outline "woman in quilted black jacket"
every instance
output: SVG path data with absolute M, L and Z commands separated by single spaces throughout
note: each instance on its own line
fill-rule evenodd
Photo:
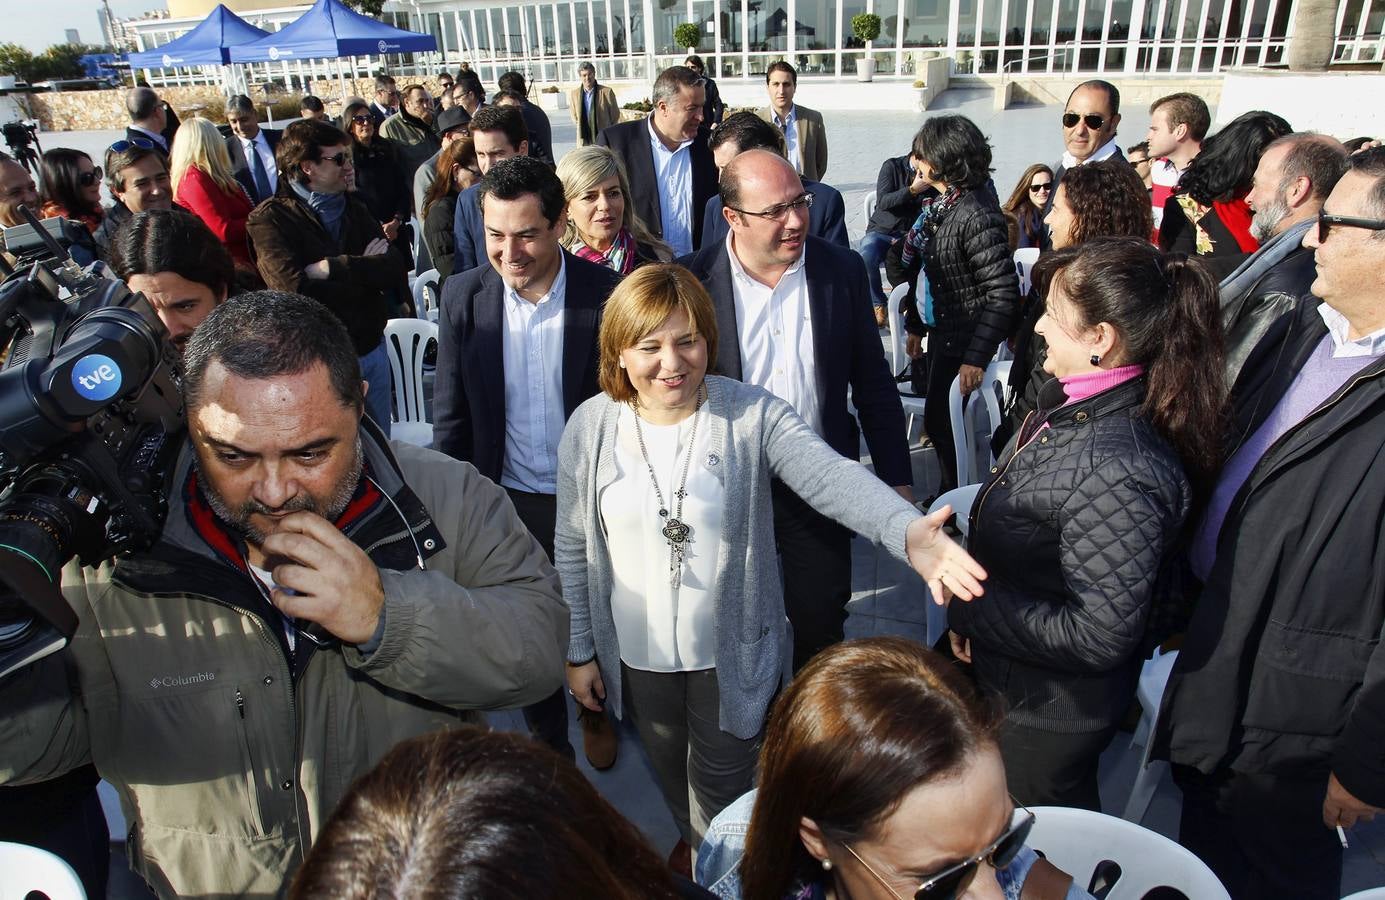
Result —
M 1010 707 L 1000 742 L 1011 791 L 1025 805 L 1066 805 L 1100 810 L 1096 764 L 1133 698 L 1152 611 L 1198 488 L 1207 484 L 1218 460 L 1218 435 L 1222 432 L 1221 345 L 1216 284 L 1204 268 L 1180 255 L 1164 258 L 1146 239 L 1098 238 L 1041 260 L 1037 277 L 1048 281 L 1046 310 L 1035 329 L 1049 343 L 1045 368 L 1054 377 L 1040 390 L 1039 403 L 1007 446 L 972 508 L 970 552 L 990 573 L 984 598 L 948 608 L 954 653 L 971 664 L 981 686 L 1000 692 Z
M 927 295 L 918 313 L 931 329 L 925 428 L 935 447 L 942 472 L 940 492 L 956 486 L 957 476 L 947 397 L 953 379 L 960 377 L 962 394 L 970 394 L 978 385 L 999 344 L 1010 336 L 1019 315 L 1018 281 L 1008 242 L 1008 227 L 990 180 L 991 148 L 978 127 L 964 116 L 948 115 L 927 119 L 913 140 L 913 154 L 919 174 L 939 195 L 924 201 L 921 213 L 904 238 L 901 261 L 905 270 L 921 259 Z

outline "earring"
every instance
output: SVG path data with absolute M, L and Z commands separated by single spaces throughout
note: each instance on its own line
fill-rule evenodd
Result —
M 823 858 L 821 861 L 822 870 L 827 871 L 831 871 L 832 867 L 832 861 L 828 858 Z
M 1090 358 L 1090 364 L 1094 366 L 1098 366 L 1100 362 L 1100 356 L 1096 354 L 1092 354 Z
M 620 360 L 618 363 L 620 369 L 625 369 L 626 365 L 624 361 Z

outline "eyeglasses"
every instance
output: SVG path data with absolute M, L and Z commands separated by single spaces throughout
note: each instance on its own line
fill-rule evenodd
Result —
M 773 220 L 780 220 L 790 212 L 800 209 L 810 209 L 813 203 L 814 195 L 806 192 L 794 200 L 786 203 L 777 204 L 764 210 L 756 212 L 745 210 L 740 208 L 732 207 L 733 210 L 743 215 Z
M 351 164 L 352 160 L 350 153 L 343 151 L 331 156 L 321 156 L 318 161 L 321 162 L 331 162 L 340 167 Z
M 1052 182 L 1045 182 L 1047 183 L 1035 184 L 1031 184 L 1028 188 L 1029 192 L 1035 194 L 1046 191 L 1050 191 L 1052 187 Z
M 99 183 L 103 174 L 101 166 L 95 166 L 92 171 L 78 174 L 78 183 L 85 187 L 89 187 Z
M 108 149 L 107 153 L 124 153 L 133 148 L 138 148 L 148 150 L 155 149 L 155 144 L 146 138 L 137 138 L 115 141 Z
M 1100 130 L 1107 120 L 1102 116 L 1097 114 L 1089 114 L 1081 115 L 1074 113 L 1065 113 L 1062 118 L 1062 123 L 1065 128 L 1074 128 L 1080 120 L 1085 123 L 1089 129 L 1096 130 Z
M 1317 221 L 1318 235 L 1318 240 L 1320 244 L 1327 241 L 1331 228 L 1335 226 L 1356 227 L 1377 231 L 1385 231 L 1385 220 L 1378 220 L 1361 218 L 1319 214 Z
M 1020 806 L 1023 815 L 979 855 L 954 865 L 927 879 L 914 890 L 913 900 L 954 900 L 969 887 L 983 861 L 995 869 L 1002 869 L 1009 865 L 1024 845 L 1036 819 L 1032 812 Z M 895 889 L 848 844 L 842 844 L 855 859 L 896 898 L 904 899 Z
M 370 124 L 373 120 L 369 115 L 363 114 L 351 116 L 351 122 L 358 125 Z

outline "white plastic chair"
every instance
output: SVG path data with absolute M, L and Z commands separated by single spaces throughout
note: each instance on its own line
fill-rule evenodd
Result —
M 969 535 L 971 512 L 982 484 L 971 484 L 950 490 L 937 497 L 930 506 L 928 512 L 932 514 L 947 505 L 952 505 L 957 527 L 965 540 Z M 929 647 L 933 646 L 942 636 L 947 629 L 947 612 L 946 607 L 935 604 L 930 597 L 926 613 L 927 639 Z
M 1154 655 L 1143 664 L 1137 685 L 1137 698 L 1143 711 L 1131 743 L 1131 748 L 1142 747 L 1140 763 L 1122 818 L 1137 825 L 1142 821 L 1160 781 L 1168 766 L 1167 761 L 1150 760 L 1150 743 L 1158 718 L 1162 697 L 1177 656 L 1177 651 L 1165 652 L 1156 649 Z
M 417 277 L 411 286 L 416 318 L 437 322 L 440 299 L 440 287 L 441 277 L 438 269 L 434 268 L 428 270 Z
M 426 412 L 423 385 L 424 354 L 430 340 L 437 341 L 439 327 L 434 323 L 414 318 L 398 318 L 387 321 L 385 339 L 390 362 L 395 409 L 391 429 L 391 436 L 409 443 L 427 447 L 432 445 L 433 429 Z
M 877 205 L 877 191 L 871 191 L 865 195 L 863 203 L 863 209 L 865 220 L 865 225 L 867 228 Z
M 97 789 L 103 812 L 111 838 L 112 843 L 124 843 L 127 837 L 129 829 L 121 807 L 118 794 L 114 786 L 103 779 L 98 782 Z
M 1343 900 L 1385 900 L 1385 887 L 1378 887 L 1362 890 L 1341 899 Z
M 893 288 L 887 300 L 887 321 L 890 344 L 890 365 L 892 374 L 897 374 L 903 370 L 908 357 L 906 350 L 906 336 L 899 307 L 910 286 L 904 283 Z M 912 429 L 915 417 L 922 418 L 925 408 L 925 399 L 915 395 L 910 384 L 898 382 L 897 386 L 906 417 L 906 437 L 912 434 Z
M 1032 285 L 1032 270 L 1039 257 L 1040 252 L 1039 248 L 1022 248 L 1014 251 L 1013 258 L 1019 283 L 1021 299 L 1028 294 Z
M 990 465 L 995 463 L 989 448 L 990 439 L 999 425 L 1008 390 L 1008 381 L 1012 365 L 1010 359 L 990 363 L 983 374 L 981 383 L 972 394 L 972 401 L 964 406 L 960 388 L 960 377 L 955 378 L 949 390 L 949 414 L 953 432 L 954 450 L 957 467 L 959 486 L 980 482 L 984 474 L 978 462 L 982 448 L 979 442 L 981 436 L 977 418 L 983 410 L 987 417 L 985 453 Z
M 1138 900 L 1157 887 L 1167 887 L 1181 892 L 1191 900 L 1230 900 L 1230 895 L 1210 869 L 1192 853 L 1166 837 L 1119 818 L 1087 810 L 1045 806 L 1031 808 L 1036 818 L 1027 843 L 1057 867 L 1072 876 L 1078 887 L 1091 890 L 1094 876 L 1099 873 L 1111 888 L 1104 896 L 1108 900 Z
M 34 892 L 54 900 L 86 900 L 86 895 L 81 882 L 73 868 L 64 860 L 48 851 L 18 843 L 0 842 L 0 872 L 4 873 L 0 881 L 0 900 L 21 900 Z

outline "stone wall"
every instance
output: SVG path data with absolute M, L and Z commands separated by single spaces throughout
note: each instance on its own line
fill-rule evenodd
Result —
M 130 122 L 125 106 L 125 90 L 105 90 L 101 91 L 42 92 L 29 95 L 28 103 L 32 118 L 38 119 L 44 131 L 88 130 L 124 128 Z M 182 118 L 208 108 L 221 110 L 224 103 L 223 95 L 218 85 L 200 85 L 159 89 L 160 96 L 166 100 Z
M 1109 74 L 1101 76 L 1115 85 L 1120 92 L 1122 107 L 1133 106 L 1146 107 L 1156 99 L 1177 92 L 1190 92 L 1202 97 L 1211 109 L 1216 109 L 1221 99 L 1223 79 L 1221 75 L 1202 77 L 1145 75 L 1135 76 L 1114 76 Z M 1005 105 L 1064 105 L 1073 88 L 1088 78 L 1074 75 L 1016 75 L 961 76 L 953 74 L 952 85 L 985 84 L 1008 94 Z

